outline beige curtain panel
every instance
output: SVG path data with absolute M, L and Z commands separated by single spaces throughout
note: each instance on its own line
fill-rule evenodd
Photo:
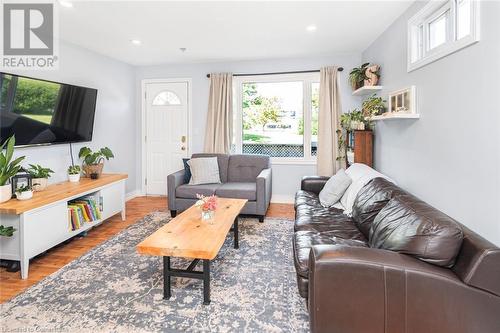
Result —
M 338 146 L 338 135 L 337 130 L 340 130 L 340 122 L 341 104 L 338 80 L 338 68 L 333 66 L 321 68 L 320 73 L 319 106 L 318 129 L 317 171 L 318 175 L 323 176 L 331 176 L 336 173 L 340 166 L 340 162 L 336 159 L 339 155 Z
M 208 110 L 205 137 L 205 142 L 204 151 L 208 153 L 229 153 L 232 139 L 233 122 L 232 103 L 232 73 L 210 73 L 210 86 Z

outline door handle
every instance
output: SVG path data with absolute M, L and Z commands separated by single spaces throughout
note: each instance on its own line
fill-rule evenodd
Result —
M 181 137 L 181 142 L 184 143 L 186 142 L 186 136 L 184 135 L 182 136 Z
M 181 150 L 185 151 L 186 149 L 187 148 L 183 146 L 182 145 Z

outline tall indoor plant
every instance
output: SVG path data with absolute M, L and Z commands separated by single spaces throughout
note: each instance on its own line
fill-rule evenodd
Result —
M 10 183 L 10 178 L 17 174 L 21 167 L 20 164 L 22 160 L 24 160 L 25 156 L 19 157 L 13 160 L 13 156 L 15 143 L 15 137 L 11 136 L 1 145 L 0 150 L 0 203 L 7 201 L 12 197 L 12 191 Z
M 101 175 L 104 164 L 104 159 L 108 160 L 114 157 L 114 155 L 111 150 L 107 147 L 102 148 L 94 153 L 89 147 L 82 147 L 79 152 L 79 158 L 83 159 L 83 171 L 85 176 L 90 178 L 97 179 Z

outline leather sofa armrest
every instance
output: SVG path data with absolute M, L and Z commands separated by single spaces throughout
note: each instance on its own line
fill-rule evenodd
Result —
M 263 169 L 257 177 L 256 182 L 256 186 L 257 194 L 256 192 L 257 202 L 257 215 L 265 215 L 271 199 L 272 193 L 272 171 L 271 167 L 266 169 Z
M 318 195 L 323 188 L 326 183 L 329 179 L 329 177 L 319 176 L 305 176 L 302 178 L 301 185 L 301 190 L 312 192 Z
M 425 310 L 434 311 L 437 319 L 441 313 L 445 317 L 446 306 L 433 301 L 441 292 L 445 292 L 443 299 L 453 289 L 467 288 L 451 270 L 426 263 L 410 256 L 390 251 L 370 248 L 334 245 L 316 245 L 311 248 L 309 263 L 309 308 L 311 332 L 341 332 L 345 333 L 364 332 L 405 332 L 405 325 L 413 325 L 414 323 L 405 323 L 406 300 L 420 298 L 429 308 Z M 458 295 L 457 303 L 466 302 L 465 297 L 462 301 Z M 416 329 L 413 331 L 429 331 Z M 445 299 L 444 304 L 450 301 Z
M 167 185 L 168 205 L 168 209 L 171 210 L 177 210 L 175 202 L 176 196 L 176 188 L 181 185 L 184 184 L 184 180 L 185 170 L 183 169 L 178 171 L 167 176 Z

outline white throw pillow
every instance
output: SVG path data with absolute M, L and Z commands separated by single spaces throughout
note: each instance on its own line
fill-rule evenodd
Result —
M 221 183 L 220 178 L 217 157 L 211 157 L 205 158 L 194 158 L 190 159 L 187 163 L 189 164 L 191 172 L 191 177 L 189 185 L 212 184 L 217 183 Z
M 379 177 L 384 178 L 391 182 L 395 183 L 393 180 L 364 164 L 359 163 L 355 163 L 345 170 L 346 174 L 352 179 L 352 183 L 345 192 L 340 200 L 340 204 L 344 207 L 344 214 L 351 216 L 354 202 L 360 190 L 371 180 Z
M 336 174 L 329 179 L 322 189 L 319 194 L 319 199 L 322 206 L 327 208 L 332 206 L 340 200 L 344 193 L 352 182 L 351 178 L 345 173 L 344 169 L 340 169 Z

